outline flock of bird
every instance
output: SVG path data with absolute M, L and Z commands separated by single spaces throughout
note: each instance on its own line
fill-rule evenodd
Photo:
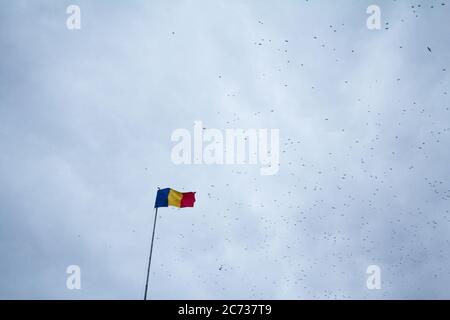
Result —
M 259 57 L 277 56 L 276 64 L 257 71 L 257 83 L 279 83 L 276 92 L 287 96 L 308 95 L 320 99 L 314 110 L 305 105 L 267 105 L 244 111 L 216 110 L 217 117 L 222 118 L 224 127 L 243 127 L 247 124 L 272 123 L 279 124 L 287 119 L 293 120 L 281 128 L 281 156 L 280 173 L 274 177 L 261 177 L 252 167 L 208 168 L 208 172 L 217 172 L 217 180 L 211 174 L 211 182 L 198 191 L 199 197 L 194 214 L 182 212 L 175 219 L 183 219 L 175 229 L 178 235 L 174 239 L 160 233 L 156 240 L 170 248 L 153 271 L 155 277 L 173 277 L 172 263 L 183 265 L 190 276 L 219 297 L 240 298 L 330 298 L 375 297 L 365 286 L 366 266 L 379 263 L 384 275 L 381 297 L 396 297 L 398 287 L 411 288 L 410 297 L 419 297 L 433 291 L 423 283 L 439 284 L 439 280 L 450 276 L 450 267 L 438 263 L 450 263 L 450 237 L 445 236 L 450 226 L 450 185 L 448 144 L 450 135 L 447 64 L 442 53 L 430 43 L 423 43 L 418 49 L 405 36 L 396 47 L 378 49 L 401 57 L 404 67 L 381 75 L 373 69 L 374 77 L 364 83 L 353 80 L 351 71 L 338 83 L 324 84 L 309 78 L 306 69 L 327 75 L 327 71 L 308 64 L 309 60 L 297 54 L 298 38 L 276 40 L 264 37 L 253 41 L 254 50 L 264 50 Z M 345 52 L 323 41 L 351 28 L 343 23 L 329 25 L 327 35 L 313 34 L 311 52 L 342 68 L 362 59 L 367 52 L 357 43 Z M 383 29 L 379 31 L 380 38 L 408 25 L 430 22 L 420 18 L 446 6 L 443 2 L 427 6 L 413 4 L 403 17 L 390 18 Z M 426 87 L 417 92 L 409 69 L 426 73 L 435 83 L 418 83 Z M 235 89 L 222 93 L 229 102 L 245 100 L 245 93 Z M 230 79 L 225 69 L 216 77 L 217 84 Z M 302 79 L 302 83 L 279 80 L 293 74 Z M 256 26 L 268 27 L 263 18 L 254 22 Z M 342 94 L 346 97 L 345 102 L 333 107 L 333 99 L 341 102 Z M 427 278 L 415 283 L 414 279 L 423 275 Z M 443 42 L 447 35 L 439 33 L 439 40 Z M 368 67 L 373 68 L 378 64 L 371 62 Z M 380 98 L 370 99 L 372 93 Z M 197 257 L 194 264 L 190 257 Z

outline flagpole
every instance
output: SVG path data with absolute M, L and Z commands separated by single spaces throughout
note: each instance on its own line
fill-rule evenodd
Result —
M 149 259 L 147 274 L 145 290 L 144 296 L 144 300 L 147 300 L 147 295 L 149 278 L 151 262 L 153 247 L 154 240 L 155 230 L 157 219 L 158 207 L 156 207 L 155 210 L 154 222 L 153 227 L 153 231 L 152 235 L 150 252 Z

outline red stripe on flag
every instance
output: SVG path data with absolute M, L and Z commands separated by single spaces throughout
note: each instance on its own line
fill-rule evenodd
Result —
M 195 196 L 195 192 L 186 192 L 188 193 L 183 193 L 183 197 L 182 197 L 180 206 L 181 208 L 186 207 L 194 207 L 194 202 L 196 201 Z

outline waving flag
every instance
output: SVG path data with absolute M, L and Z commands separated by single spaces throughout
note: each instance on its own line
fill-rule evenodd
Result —
M 155 204 L 155 208 L 172 206 L 180 208 L 187 207 L 194 207 L 194 202 L 196 201 L 195 196 L 195 192 L 188 192 L 182 193 L 170 188 L 163 189 L 157 190 L 157 194 Z

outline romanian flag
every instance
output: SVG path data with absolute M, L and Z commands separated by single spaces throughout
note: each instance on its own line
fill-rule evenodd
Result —
M 159 189 L 157 193 L 155 204 L 155 208 L 173 206 L 180 208 L 187 207 L 193 207 L 196 200 L 195 197 L 195 192 L 190 192 L 182 193 L 174 190 L 170 188 L 163 189 Z

